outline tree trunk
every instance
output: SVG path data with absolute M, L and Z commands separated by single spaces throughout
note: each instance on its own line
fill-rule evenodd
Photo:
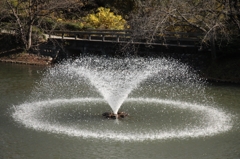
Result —
M 16 20 L 16 22 L 18 26 L 20 34 L 20 37 L 25 48 L 27 49 L 28 48 L 25 36 L 26 35 L 24 31 L 23 26 L 21 22 L 21 20 L 18 15 L 15 9 L 11 4 L 9 1 L 6 1 L 10 9 L 11 9 L 14 16 Z
M 28 37 L 27 41 L 28 41 L 27 45 L 26 50 L 29 50 L 31 48 L 32 44 L 32 32 L 33 24 L 31 24 L 30 23 L 28 32 L 28 36 L 27 39 Z

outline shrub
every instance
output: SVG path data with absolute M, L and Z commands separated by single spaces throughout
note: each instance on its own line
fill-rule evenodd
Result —
M 118 30 L 122 30 L 124 29 L 126 24 L 126 20 L 123 19 L 122 16 L 118 15 L 114 15 L 114 13 L 109 11 L 111 10 L 110 9 L 101 7 L 97 9 L 97 13 L 93 14 L 88 14 L 84 19 L 83 17 L 84 24 L 84 28 L 88 28 L 101 29 L 110 29 L 114 30 L 114 29 Z
M 53 19 L 49 18 L 44 18 L 41 22 L 40 24 L 41 28 L 46 29 L 44 30 L 49 30 L 56 29 L 58 25 L 58 22 Z
M 78 31 L 82 29 L 84 27 L 82 26 L 77 23 L 69 22 L 65 22 L 64 24 L 64 28 L 66 28 L 68 30 L 74 31 Z

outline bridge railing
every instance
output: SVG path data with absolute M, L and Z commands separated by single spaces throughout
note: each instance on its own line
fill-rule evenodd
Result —
M 88 30 L 84 31 L 52 31 L 48 33 L 49 38 L 62 39 L 69 39 L 80 40 L 99 41 L 107 41 L 118 42 L 125 41 L 131 37 L 130 31 L 124 30 Z
M 87 30 L 85 31 L 52 31 L 48 33 L 49 38 L 59 39 L 66 40 L 80 40 L 97 41 L 108 42 L 123 43 L 130 42 L 136 44 L 146 44 L 161 45 L 165 45 L 189 47 L 195 47 L 194 43 L 198 43 L 203 35 L 203 34 L 199 33 L 195 33 L 175 32 L 165 32 L 164 34 L 160 33 L 153 37 L 155 39 L 149 43 L 144 39 L 137 39 L 133 38 L 133 36 L 131 30 Z

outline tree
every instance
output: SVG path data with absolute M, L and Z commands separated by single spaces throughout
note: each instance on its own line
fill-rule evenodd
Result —
M 227 13 L 230 18 L 230 22 L 234 24 L 237 28 L 238 29 L 238 33 L 240 33 L 240 1 L 238 0 L 218 0 L 219 2 L 220 3 L 227 7 L 228 7 L 228 13 Z
M 131 14 L 130 26 L 133 31 L 133 37 L 138 39 L 145 38 L 149 42 L 153 41 L 156 35 L 160 35 L 164 36 L 167 31 L 184 32 L 199 32 L 203 34 L 201 38 L 201 42 L 207 44 L 211 43 L 215 43 L 215 41 L 229 40 L 233 34 L 232 31 L 238 27 L 239 29 L 239 19 L 240 15 L 237 11 L 240 3 L 232 0 L 210 0 L 206 1 L 202 0 L 160 0 L 149 0 L 147 1 L 138 1 L 138 9 Z M 232 22 L 233 22 L 237 25 L 233 28 Z M 216 56 L 213 51 L 212 57 L 215 58 Z
M 32 45 L 32 41 L 33 27 L 41 22 L 42 18 L 47 17 L 48 17 L 53 13 L 60 10 L 66 9 L 70 10 L 72 8 L 78 7 L 82 5 L 82 2 L 78 0 L 46 0 L 48 1 L 42 0 L 5 0 L 5 4 L 6 8 L 8 11 L 9 15 L 8 15 L 12 21 L 15 25 L 16 33 L 18 35 L 21 42 L 26 50 L 30 49 Z

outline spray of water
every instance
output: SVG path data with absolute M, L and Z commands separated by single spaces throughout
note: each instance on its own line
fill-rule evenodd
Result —
M 172 91 L 172 95 L 168 94 L 169 98 L 175 97 L 178 92 L 177 87 L 175 84 L 177 81 L 177 84 L 181 83 L 182 88 L 186 89 L 186 93 L 188 89 L 194 87 L 193 91 L 203 91 L 201 84 L 195 74 L 190 73 L 188 67 L 173 60 L 168 60 L 164 58 L 158 59 L 130 58 L 122 58 L 124 59 L 115 58 L 83 57 L 72 62 L 67 62 L 51 69 L 46 73 L 45 77 L 36 88 L 33 95 L 33 99 L 40 98 L 57 98 L 61 97 L 64 98 L 69 97 L 69 98 L 82 96 L 83 94 L 87 94 L 87 96 L 92 96 L 96 95 L 96 90 L 105 99 L 112 109 L 112 111 L 116 114 L 124 101 L 133 90 L 137 89 L 140 84 L 145 82 L 152 88 L 148 88 L 152 91 L 162 91 L 163 89 L 155 87 L 156 83 L 170 86 L 176 91 Z M 90 87 L 88 92 L 81 92 L 84 83 Z M 201 90 L 197 89 L 201 88 Z
M 14 119 L 28 127 L 40 130 L 67 134 L 72 136 L 76 136 L 100 138 L 113 138 L 119 140 L 132 140 L 163 139 L 180 137 L 196 137 L 216 134 L 231 129 L 231 120 L 230 115 L 221 110 L 208 106 L 213 104 L 205 94 L 204 83 L 196 74 L 192 73 L 189 67 L 174 60 L 163 58 L 117 58 L 83 57 L 73 61 L 67 61 L 47 70 L 44 76 L 36 85 L 29 100 L 24 104 L 17 106 L 13 115 Z M 156 118 L 151 118 L 144 116 L 137 118 L 136 123 L 127 128 L 127 126 L 121 127 L 121 122 L 112 126 L 110 130 L 108 122 L 105 126 L 103 121 L 92 114 L 96 113 L 90 108 L 99 109 L 105 109 L 104 105 L 109 105 L 116 115 L 122 105 L 130 102 L 135 104 L 127 109 L 136 111 L 137 115 L 142 110 L 138 106 L 142 103 L 150 107 L 143 110 L 150 116 L 159 116 Z M 79 127 L 74 127 L 73 117 L 72 113 L 65 113 L 61 119 L 55 119 L 54 116 L 61 116 L 60 112 L 67 111 L 61 109 L 66 106 L 70 109 L 78 109 L 74 112 L 82 112 L 75 116 L 76 120 L 82 122 Z M 175 110 L 181 109 L 179 116 L 182 118 L 182 127 L 178 127 L 179 123 L 164 126 L 165 123 L 170 123 L 167 119 L 171 118 L 179 122 L 179 120 L 173 117 L 179 112 Z M 173 114 L 169 114 L 166 119 L 163 114 L 174 108 Z M 53 112 L 59 112 L 46 115 L 49 109 L 53 109 Z M 160 121 L 155 121 L 164 118 L 161 128 L 159 126 Z M 72 117 L 66 118 L 67 114 L 71 114 Z M 141 122 L 141 118 L 146 118 L 146 120 Z M 153 125 L 154 129 L 149 127 L 149 125 Z M 63 122 L 68 122 L 65 127 Z M 165 107 L 165 105 L 170 105 L 170 107 Z M 185 115 L 190 117 L 181 117 Z M 77 104 L 79 106 L 71 106 Z M 181 113 L 190 111 L 189 113 Z M 90 125 L 92 121 L 94 125 Z M 96 122 L 101 120 L 101 123 Z M 153 106 L 157 104 L 157 107 Z M 95 125 L 101 125 L 100 127 Z M 142 133 L 136 133 L 141 131 Z

